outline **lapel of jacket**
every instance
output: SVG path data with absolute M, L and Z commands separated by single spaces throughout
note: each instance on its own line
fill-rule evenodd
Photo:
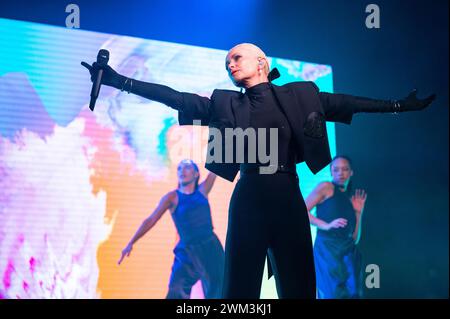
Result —
M 238 127 L 242 128 L 244 130 L 249 127 L 250 123 L 250 103 L 247 96 L 243 94 L 239 95 L 241 96 L 236 97 L 232 97 L 231 101 L 233 113 L 234 115 L 234 122 L 235 128 Z
M 301 127 L 302 127 L 300 110 L 297 104 L 298 102 L 295 95 L 288 87 L 278 86 L 272 84 L 274 95 L 277 100 L 289 123 L 291 128 L 295 133 L 296 137 L 300 137 L 302 133 Z
M 294 94 L 288 87 L 277 86 L 272 84 L 274 94 L 287 118 L 290 125 L 296 134 L 301 134 L 301 125 L 300 120 L 301 116 L 299 108 L 296 104 L 298 103 Z M 232 109 L 234 115 L 235 127 L 239 127 L 245 130 L 250 124 L 250 102 L 245 94 L 241 94 L 240 96 L 231 98 Z

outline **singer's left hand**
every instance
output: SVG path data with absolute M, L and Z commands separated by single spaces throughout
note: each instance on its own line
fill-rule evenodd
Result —
M 427 107 L 433 102 L 437 95 L 433 94 L 424 99 L 418 99 L 417 96 L 417 89 L 414 89 L 407 97 L 402 100 L 399 101 L 400 105 L 400 111 L 416 111 L 421 110 Z

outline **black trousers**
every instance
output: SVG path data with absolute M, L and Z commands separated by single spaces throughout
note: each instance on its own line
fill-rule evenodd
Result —
M 258 299 L 260 295 L 262 279 L 266 255 L 268 254 L 274 274 L 279 298 L 312 299 L 316 297 L 316 286 L 312 243 L 306 206 L 300 191 L 297 175 L 283 173 L 277 173 L 272 175 L 250 174 L 242 175 L 235 188 L 231 198 L 225 252 L 225 267 L 223 297 L 229 299 L 247 298 Z

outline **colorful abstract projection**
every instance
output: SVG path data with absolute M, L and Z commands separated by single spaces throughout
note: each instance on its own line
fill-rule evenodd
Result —
M 164 84 L 178 90 L 209 96 L 214 88 L 234 89 L 224 68 L 225 51 L 136 38 L 68 29 L 0 18 L 0 146 L 0 298 L 164 298 L 173 260 L 172 250 L 179 238 L 167 213 L 150 232 L 136 244 L 131 256 L 119 267 L 117 261 L 122 250 L 140 224 L 155 208 L 161 197 L 177 185 L 176 166 L 183 157 L 191 157 L 201 165 L 201 176 L 206 177 L 203 154 L 179 154 L 170 147 L 179 142 L 191 145 L 200 141 L 193 140 L 192 129 L 177 126 L 177 113 L 164 105 L 103 86 L 94 114 L 87 107 L 91 85 L 88 73 L 80 64 L 82 60 L 92 62 L 101 48 L 111 51 L 110 65 L 120 73 L 140 80 Z M 279 69 L 282 75 L 275 84 L 303 80 L 312 80 L 324 91 L 332 92 L 332 74 L 330 66 L 270 58 L 271 66 Z M 223 244 L 226 232 L 228 203 L 234 184 L 219 179 L 210 195 L 215 230 Z M 313 177 L 302 164 L 297 168 L 302 177 L 302 192 L 309 192 L 317 182 L 327 178 L 327 171 Z M 264 282 L 262 297 L 277 297 L 273 284 Z M 335 149 L 333 125 L 327 124 L 333 154 Z M 202 298 L 201 286 L 197 284 L 190 297 Z M 205 146 L 206 138 L 199 143 Z

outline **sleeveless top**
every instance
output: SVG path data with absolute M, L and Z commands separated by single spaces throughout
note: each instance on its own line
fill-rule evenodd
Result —
M 351 201 L 351 193 L 348 189 L 344 192 L 339 190 L 339 185 L 333 183 L 334 187 L 334 195 L 317 205 L 316 212 L 317 218 L 321 219 L 328 223 L 338 218 L 343 218 L 347 220 L 347 226 L 340 228 L 333 228 L 327 231 L 318 229 L 316 235 L 337 238 L 348 238 L 352 236 L 356 226 L 356 216 Z
M 180 237 L 180 243 L 189 244 L 197 243 L 213 235 L 213 230 L 210 206 L 207 198 L 197 189 L 191 194 L 185 194 L 178 190 L 176 190 L 178 197 L 178 204 L 175 210 L 171 215 Z

